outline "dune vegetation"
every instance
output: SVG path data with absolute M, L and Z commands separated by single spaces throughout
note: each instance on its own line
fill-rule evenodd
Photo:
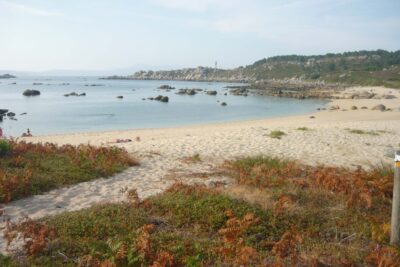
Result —
M 400 266 L 400 250 L 389 245 L 390 219 L 393 170 L 389 167 L 381 167 L 368 170 L 304 166 L 298 162 L 260 156 L 226 162 L 223 166 L 224 172 L 238 182 L 229 188 L 220 185 L 210 189 L 199 185 L 174 184 L 168 191 L 141 201 L 134 189 L 127 192 L 127 199 L 125 203 L 104 204 L 80 211 L 69 212 L 35 221 L 27 219 L 15 224 L 9 224 L 6 231 L 7 242 L 12 242 L 20 233 L 27 241 L 24 247 L 25 256 L 0 258 L 1 266 L 93 266 Z
M 50 143 L 38 144 L 24 142 L 20 142 L 13 140 L 0 140 L 0 203 L 4 203 L 24 197 L 42 193 L 54 189 L 102 177 L 106 177 L 122 171 L 130 166 L 139 165 L 138 161 L 130 156 L 125 149 L 114 147 L 96 147 L 88 145 L 81 145 L 77 146 L 67 145 L 59 146 Z

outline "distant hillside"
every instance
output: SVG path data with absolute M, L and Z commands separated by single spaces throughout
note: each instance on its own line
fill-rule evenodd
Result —
M 266 58 L 260 60 L 250 65 L 229 70 L 218 69 L 203 67 L 166 71 L 141 71 L 131 75 L 123 77 L 119 76 L 107 77 L 113 79 L 140 79 L 163 80 L 178 80 L 211 81 L 252 82 L 270 80 L 274 82 L 292 80 L 292 81 L 326 83 L 334 84 L 337 83 L 348 85 L 383 85 L 389 87 L 400 88 L 400 50 L 393 52 L 382 50 L 374 51 L 362 51 L 310 56 L 289 55 Z

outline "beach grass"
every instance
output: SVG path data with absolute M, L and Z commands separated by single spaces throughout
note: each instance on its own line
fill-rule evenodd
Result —
M 124 203 L 99 205 L 81 211 L 69 212 L 35 221 L 29 221 L 9 226 L 7 232 L 18 232 L 33 241 L 25 246 L 28 256 L 22 260 L 28 265 L 45 266 L 256 266 L 363 266 L 398 266 L 400 262 L 400 250 L 389 245 L 390 218 L 393 171 L 390 167 L 383 166 L 367 170 L 352 170 L 343 168 L 304 166 L 298 162 L 265 156 L 258 156 L 226 162 L 223 166 L 231 177 L 243 188 L 243 195 L 233 194 L 233 190 L 223 187 L 209 188 L 176 184 L 165 192 L 144 200 L 133 198 Z M 251 203 L 245 199 L 251 190 L 265 196 Z M 13 263 L 15 259 L 2 257 L 0 263 Z M 30 229 L 42 229 L 33 233 Z
M 378 136 L 380 134 L 376 131 L 371 131 L 373 130 L 368 131 L 359 129 L 345 129 L 350 133 L 364 135 Z
M 310 131 L 311 129 L 307 127 L 300 127 L 295 130 L 302 131 Z
M 91 180 L 102 177 L 107 177 L 122 171 L 128 167 L 138 165 L 138 161 L 130 156 L 125 149 L 114 147 L 96 147 L 88 145 L 73 146 L 69 145 L 59 146 L 50 143 L 40 144 L 36 144 L 24 142 L 18 142 L 14 140 L 3 140 L 2 142 L 7 144 L 7 151 L 2 154 L 0 160 L 0 204 L 21 198 L 42 193 L 57 188 Z
M 286 136 L 286 133 L 282 131 L 278 130 L 273 130 L 268 136 L 275 139 L 281 139 L 285 134 Z

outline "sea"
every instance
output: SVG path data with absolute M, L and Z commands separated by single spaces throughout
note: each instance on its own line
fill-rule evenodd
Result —
M 7 109 L 16 114 L 15 119 L 4 118 L 0 125 L 5 135 L 9 137 L 18 137 L 29 129 L 33 135 L 46 135 L 87 132 L 123 130 L 130 129 L 157 128 L 197 125 L 212 123 L 238 121 L 306 114 L 326 105 L 326 100 L 302 100 L 249 94 L 248 96 L 236 96 L 229 93 L 229 86 L 242 85 L 229 83 L 215 82 L 171 81 L 129 80 L 103 80 L 98 77 L 61 77 L 27 76 L 10 79 L 0 79 L 0 109 Z M 178 90 L 184 88 L 195 89 L 204 89 L 200 92 L 192 96 L 175 94 Z M 38 90 L 42 93 L 38 96 L 27 97 L 22 94 L 28 89 Z M 152 101 L 148 99 L 159 95 L 168 96 L 169 102 Z M 162 85 L 168 85 L 177 89 L 168 91 L 158 88 Z M 85 93 L 85 96 L 63 96 L 73 92 L 78 94 Z M 204 91 L 213 90 L 217 91 L 217 95 L 208 95 Z M 228 105 L 222 106 L 222 101 Z

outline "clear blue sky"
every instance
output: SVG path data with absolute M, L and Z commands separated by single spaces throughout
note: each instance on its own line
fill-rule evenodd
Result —
M 249 64 L 264 57 L 286 54 L 317 54 L 331 52 L 378 49 L 396 50 L 400 49 L 400 0 L 195 0 L 17 0 L 0 0 L 0 69 L 25 70 L 36 71 L 54 69 L 100 70 L 126 68 L 138 65 L 175 67 L 212 66 L 217 59 L 220 67 L 227 68 Z

